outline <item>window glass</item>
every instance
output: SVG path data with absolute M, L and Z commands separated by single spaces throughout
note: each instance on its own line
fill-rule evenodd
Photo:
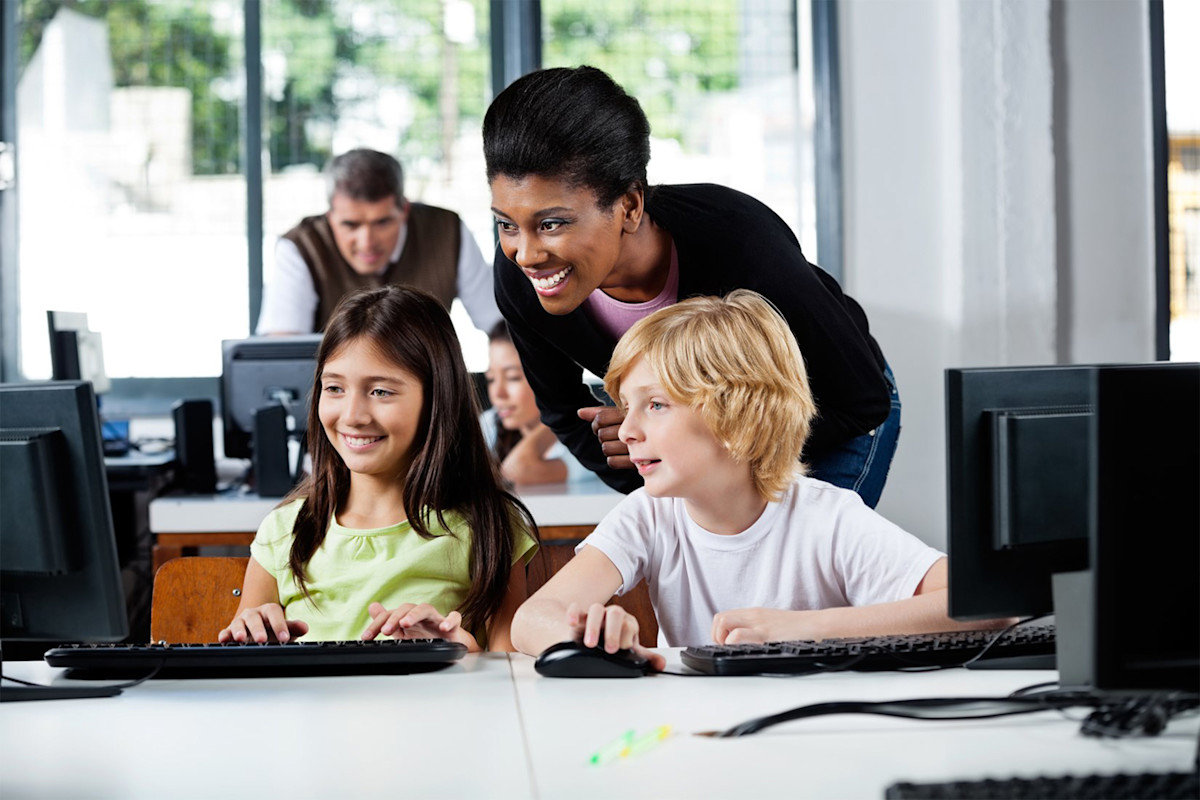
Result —
M 818 261 L 815 229 L 811 91 L 802 86 L 798 49 L 807 3 L 794 4 L 791 0 L 711 0 L 702 4 L 681 0 L 646 3 L 639 0 L 610 0 L 601 4 L 584 0 L 542 0 L 543 61 L 546 66 L 592 65 L 603 69 L 640 102 L 651 124 L 652 150 L 648 177 L 652 183 L 716 182 L 739 189 L 763 201 L 793 227 L 807 256 Z
M 64 2 L 20 0 L 20 73 L 17 94 L 19 201 L 19 297 L 22 371 L 30 379 L 50 376 L 46 310 L 86 312 L 91 329 L 102 332 L 106 367 L 110 377 L 214 376 L 220 372 L 220 339 L 246 335 L 248 298 L 245 217 L 246 188 L 239 156 L 242 38 L 241 3 L 129 0 Z
M 261 0 L 264 241 L 247 243 L 243 144 L 245 81 L 242 0 L 20 0 L 18 99 L 20 373 L 33 379 L 50 375 L 46 310 L 81 311 L 103 336 L 107 371 L 114 379 L 218 376 L 221 339 L 246 337 L 251 332 L 248 247 L 262 248 L 264 280 L 270 280 L 275 240 L 303 217 L 325 211 L 327 204 L 320 169 L 331 155 L 359 145 L 392 152 L 404 163 L 408 197 L 458 211 L 490 261 L 493 237 L 479 128 L 490 97 L 489 0 Z M 796 231 L 807 254 L 818 259 L 813 208 L 811 91 L 796 66 L 807 62 L 806 4 L 783 0 L 666 0 L 662 2 L 543 0 L 544 65 L 595 63 L 641 99 L 653 126 L 652 182 L 715 181 L 752 193 L 776 210 Z M 487 344 L 457 302 L 452 312 L 471 369 L 484 368 Z
M 482 155 L 481 126 L 489 95 L 488 0 L 342 0 L 338 2 L 275 2 L 262 4 L 262 53 L 266 135 L 269 169 L 264 169 L 264 281 L 270 282 L 276 241 L 304 217 L 322 213 L 329 208 L 321 170 L 330 157 L 357 147 L 373 148 L 397 156 L 405 170 L 405 193 L 409 199 L 455 210 L 469 226 L 489 263 L 493 247 L 489 198 Z M 486 334 L 475 330 L 458 300 L 452 312 L 470 369 L 486 370 Z

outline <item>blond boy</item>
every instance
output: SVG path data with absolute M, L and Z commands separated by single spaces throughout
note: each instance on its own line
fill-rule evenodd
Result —
M 722 298 L 702 297 L 682 301 L 638 321 L 618 342 L 605 379 L 605 388 L 627 411 L 619 433 L 645 483 L 608 514 L 577 549 L 575 557 L 519 608 L 511 635 L 516 648 L 532 655 L 559 641 L 575 639 L 613 651 L 630 647 L 662 667 L 665 659 L 640 647 L 636 618 L 607 601 L 645 579 L 660 629 L 659 645 L 680 646 L 947 630 L 964 627 L 946 616 L 946 557 L 866 507 L 857 494 L 805 476 L 798 459 L 816 413 L 803 360 L 787 324 L 769 302 L 754 292 L 739 289 Z M 998 623 L 976 622 L 971 627 L 993 627 Z

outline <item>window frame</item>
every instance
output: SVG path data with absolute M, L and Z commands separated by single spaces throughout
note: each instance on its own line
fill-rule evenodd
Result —
M 17 145 L 16 102 L 18 48 L 17 26 L 18 8 L 16 3 L 0 3 L 0 140 L 11 157 L 14 181 L 12 186 L 0 187 L 0 381 L 9 382 L 20 380 L 17 252 L 17 193 L 15 149 Z
M 1153 0 L 1148 4 L 1151 98 L 1151 112 L 1153 221 L 1155 314 L 1154 323 L 1155 359 L 1162 361 L 1170 360 L 1171 290 L 1170 286 L 1169 211 L 1168 163 L 1169 153 L 1168 127 L 1166 115 L 1164 11 L 1161 0 Z

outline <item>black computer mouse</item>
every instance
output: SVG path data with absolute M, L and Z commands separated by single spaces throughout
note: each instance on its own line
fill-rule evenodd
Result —
M 649 661 L 631 650 L 620 650 L 611 654 L 600 647 L 588 647 L 578 641 L 564 641 L 551 646 L 541 653 L 535 663 L 535 670 L 543 676 L 566 678 L 628 678 L 639 677 L 652 671 Z

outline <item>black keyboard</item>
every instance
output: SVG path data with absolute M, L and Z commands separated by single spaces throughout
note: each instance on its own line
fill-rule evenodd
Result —
M 896 783 L 886 789 L 885 800 L 1026 800 L 1175 800 L 1195 800 L 1200 794 L 1200 780 L 1197 773 L 1172 772 L 1168 773 L 1147 773 L 994 779 L 937 783 Z
M 466 645 L 442 639 L 425 639 L 269 643 L 145 644 L 104 644 L 66 645 L 50 649 L 43 657 L 49 665 L 68 669 L 67 678 L 114 678 L 135 679 L 153 674 L 155 678 L 213 678 L 401 673 L 425 672 L 442 668 L 462 658 L 467 651 Z
M 984 652 L 984 648 L 1000 631 L 964 631 L 836 639 L 783 641 L 758 644 L 712 645 L 686 648 L 681 655 L 683 663 L 694 670 L 714 675 L 800 674 L 838 670 L 870 671 L 959 666 L 983 652 L 978 664 L 996 667 L 1027 668 L 1031 666 L 1054 668 L 1055 630 L 1052 624 L 1011 629 Z

